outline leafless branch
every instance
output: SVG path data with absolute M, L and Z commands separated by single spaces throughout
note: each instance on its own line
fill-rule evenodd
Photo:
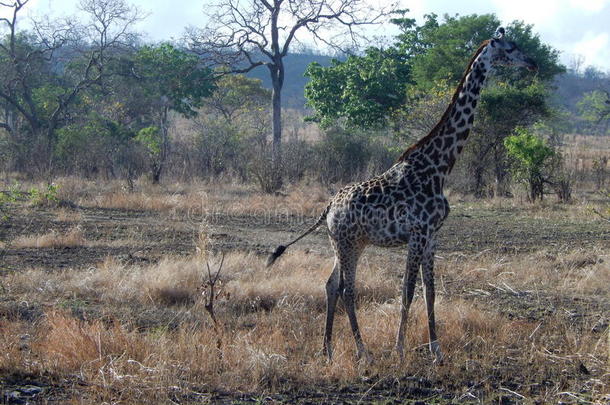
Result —
M 223 0 L 218 5 L 211 9 L 208 15 L 209 24 L 202 30 L 191 30 L 187 35 L 194 50 L 201 55 L 213 59 L 214 63 L 228 65 L 241 71 L 247 71 L 243 65 L 277 64 L 279 59 L 287 55 L 293 42 L 303 42 L 298 33 L 307 33 L 314 41 L 342 51 L 346 49 L 346 39 L 352 49 L 362 43 L 365 39 L 358 27 L 379 23 L 383 17 L 389 15 L 390 9 L 373 8 L 364 0 Z

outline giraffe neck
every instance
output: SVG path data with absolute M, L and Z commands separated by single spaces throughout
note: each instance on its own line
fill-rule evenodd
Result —
M 418 155 L 420 159 L 425 157 L 424 161 L 428 167 L 432 167 L 443 178 L 451 172 L 457 158 L 461 152 L 472 127 L 474 119 L 474 114 L 480 95 L 481 89 L 491 68 L 489 53 L 486 46 L 482 46 L 474 57 L 457 88 L 450 104 L 439 122 L 430 133 L 404 152 L 399 161 L 405 161 L 411 158 L 416 159 Z
M 449 108 L 449 116 L 438 133 L 438 137 L 441 141 L 434 141 L 434 150 L 438 152 L 439 171 L 447 175 L 450 173 L 457 158 L 462 151 L 474 122 L 474 112 L 477 106 L 480 96 L 480 92 L 491 66 L 485 50 L 475 60 L 472 65 L 472 69 L 467 73 L 461 89 L 458 88 L 459 93 L 457 99 Z M 432 154 L 436 153 L 432 150 Z

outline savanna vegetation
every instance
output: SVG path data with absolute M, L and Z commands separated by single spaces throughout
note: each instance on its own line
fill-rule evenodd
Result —
M 405 11 L 368 10 L 363 1 L 277 2 L 219 2 L 210 25 L 189 30 L 181 41 L 146 44 L 132 26 L 146 16 L 125 0 L 80 0 L 80 18 L 39 19 L 25 25 L 26 0 L 2 3 L 0 50 L 0 390 L 2 402 L 113 403 L 589 403 L 602 404 L 610 400 L 608 375 L 610 293 L 609 74 L 576 58 L 565 67 L 558 52 L 523 21 L 506 22 L 506 33 L 540 66 L 537 74 L 501 68 L 483 91 L 472 135 L 446 186 L 452 212 L 441 233 L 437 264 L 439 336 L 447 358 L 442 366 L 433 366 L 428 352 L 424 304 L 418 290 L 408 331 L 406 359 L 402 364 L 392 350 L 399 316 L 399 288 L 405 249 L 369 249 L 362 259 L 358 277 L 358 311 L 364 338 L 373 355 L 373 364 L 357 363 L 346 316 L 336 325 L 335 358 L 331 364 L 320 354 L 325 306 L 324 287 L 333 256 L 322 230 L 311 235 L 270 269 L 264 267 L 267 252 L 309 226 L 340 186 L 385 171 L 410 143 L 429 132 L 445 109 L 472 53 L 502 25 L 495 15 L 439 16 L 430 13 L 420 24 Z M 362 25 L 381 21 L 398 26 L 400 34 L 382 46 L 363 46 Z M 326 55 L 294 53 L 305 30 L 327 44 Z M 352 32 L 349 43 L 330 40 L 327 29 L 339 21 Z M 324 8 L 336 3 L 344 4 L 336 16 Z M 279 14 L 295 25 L 276 25 Z

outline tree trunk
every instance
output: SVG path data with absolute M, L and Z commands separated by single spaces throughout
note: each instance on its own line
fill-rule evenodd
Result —
M 273 182 L 275 186 L 279 189 L 282 181 L 281 176 L 282 159 L 281 146 L 282 131 L 281 122 L 281 90 L 276 88 L 275 83 L 272 96 L 272 131 L 273 135 L 272 142 L 272 165 L 274 181 Z
M 508 172 L 506 165 L 506 160 L 504 154 L 504 150 L 503 145 L 496 145 L 494 149 L 494 161 L 495 165 L 494 169 L 495 179 L 495 196 L 502 197 L 509 197 L 510 195 L 509 189 L 507 184 L 507 180 Z
M 159 158 L 157 164 L 153 166 L 153 171 L 152 180 L 153 184 L 159 184 L 162 173 L 167 159 L 169 155 L 170 150 L 170 146 L 168 130 L 168 120 L 169 108 L 166 104 L 163 108 L 161 115 L 160 123 L 161 131 L 161 138 L 162 136 Z M 168 103 L 166 100 L 164 102 Z
M 273 136 L 272 141 L 271 170 L 271 186 L 269 191 L 273 192 L 279 190 L 282 186 L 282 147 L 281 149 L 282 135 L 281 108 L 281 91 L 283 86 L 284 72 L 283 62 L 279 58 L 274 65 L 270 66 L 273 90 L 272 93 L 272 132 Z
M 484 169 L 480 166 L 475 166 L 471 168 L 473 173 L 472 186 L 472 190 L 476 198 L 484 198 L 485 194 L 483 189 L 485 184 L 483 176 Z

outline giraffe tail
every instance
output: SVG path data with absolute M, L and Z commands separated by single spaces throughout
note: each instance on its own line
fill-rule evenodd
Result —
M 268 258 L 266 266 L 269 267 L 284 253 L 289 246 L 295 243 L 309 234 L 319 227 L 326 218 L 331 206 L 330 202 L 325 209 L 316 222 L 307 230 L 302 234 L 287 244 L 285 245 L 279 245 L 275 250 Z
M 266 265 L 268 267 L 270 267 L 276 260 L 278 258 L 284 253 L 287 248 L 287 246 L 281 245 L 279 245 L 272 254 L 268 257 Z

